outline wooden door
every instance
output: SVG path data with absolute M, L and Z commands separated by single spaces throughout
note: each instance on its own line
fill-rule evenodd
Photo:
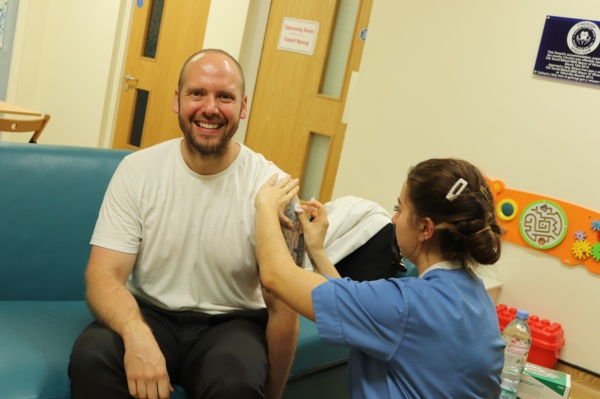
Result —
M 352 72 L 359 69 L 372 0 L 349 0 L 344 3 L 355 3 L 351 23 L 346 52 L 337 62 L 343 62 L 342 71 L 337 74 L 341 80 L 341 87 L 337 94 L 325 94 L 323 89 L 326 83 L 325 78 L 333 61 L 329 54 L 335 52 L 330 43 L 337 41 L 334 34 L 340 31 L 336 23 L 344 0 L 272 0 L 254 96 L 252 101 L 245 144 L 274 162 L 283 170 L 307 182 L 307 163 L 314 149 L 313 144 L 325 137 L 325 158 L 323 170 L 318 171 L 317 198 L 322 202 L 330 201 L 342 147 L 346 126 L 342 120 Z M 313 53 L 290 50 L 294 45 L 287 45 L 281 38 L 293 43 L 293 29 L 303 29 L 307 28 L 308 36 L 299 39 L 304 43 L 314 39 Z M 313 194 L 312 189 L 309 195 L 301 195 L 301 199 L 310 199 Z M 313 27 L 317 30 L 316 35 L 310 34 Z
M 182 135 L 178 123 L 177 117 L 172 110 L 173 95 L 177 85 L 180 68 L 185 60 L 192 54 L 202 48 L 210 6 L 210 0 L 146 0 L 138 3 L 143 6 L 135 6 L 126 62 L 125 75 L 123 79 L 116 128 L 113 143 L 113 148 L 134 149 L 145 148 Z

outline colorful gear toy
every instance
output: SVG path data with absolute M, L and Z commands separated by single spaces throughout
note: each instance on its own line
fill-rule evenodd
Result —
M 591 245 L 586 241 L 577 241 L 573 244 L 572 248 L 572 252 L 575 257 L 579 260 L 583 260 L 589 257 L 591 253 Z
M 592 230 L 596 231 L 600 231 L 600 220 L 597 219 L 593 221 L 591 225 Z
M 582 241 L 586 239 L 586 233 L 582 230 L 578 230 L 575 234 L 575 239 L 578 241 Z
M 593 244 L 591 248 L 591 255 L 595 261 L 600 261 L 600 242 L 596 242 L 598 243 Z

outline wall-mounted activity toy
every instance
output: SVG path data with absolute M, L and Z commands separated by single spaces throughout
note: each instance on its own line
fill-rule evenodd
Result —
M 565 264 L 571 266 L 582 264 L 592 273 L 600 274 L 600 213 L 562 201 L 525 192 L 506 188 L 502 181 L 487 179 L 496 203 L 496 214 L 499 224 L 505 231 L 504 240 L 526 247 L 535 249 L 558 258 Z

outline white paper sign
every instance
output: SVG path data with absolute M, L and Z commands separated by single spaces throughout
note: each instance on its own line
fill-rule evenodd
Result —
M 283 21 L 277 48 L 283 50 L 305 54 L 312 55 L 313 53 L 318 31 L 319 23 L 314 21 L 310 21 L 288 18 L 284 18 Z

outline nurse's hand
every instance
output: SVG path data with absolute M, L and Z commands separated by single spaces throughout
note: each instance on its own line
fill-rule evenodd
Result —
M 298 217 L 304 233 L 304 237 L 305 247 L 311 260 L 314 270 L 324 275 L 334 278 L 341 278 L 340 274 L 327 256 L 324 249 L 324 243 L 329 223 L 327 216 L 327 212 L 323 204 L 317 201 L 308 201 L 303 207 L 305 213 L 298 213 Z
M 296 196 L 299 191 L 299 179 L 293 179 L 288 175 L 277 181 L 279 175 L 275 174 L 260 188 L 255 201 L 255 208 L 267 211 L 277 212 L 281 224 L 293 230 L 293 222 L 285 214 L 285 210 L 292 199 Z
M 327 216 L 327 212 L 323 204 L 317 201 L 308 201 L 302 206 L 304 213 L 298 213 L 298 217 L 302 226 L 304 234 L 304 240 L 306 248 L 310 256 L 316 251 L 323 250 L 326 235 L 329 224 Z

